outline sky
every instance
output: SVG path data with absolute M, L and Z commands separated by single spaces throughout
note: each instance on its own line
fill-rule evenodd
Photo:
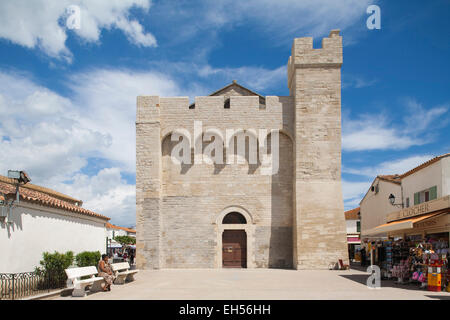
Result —
M 345 210 L 356 208 L 376 175 L 402 173 L 435 156 L 450 152 L 450 4 L 448 0 L 425 1 L 341 0 L 280 0 L 216 1 L 86 0 L 2 0 L 0 7 L 0 175 L 6 175 L 8 169 L 26 170 L 34 184 L 42 185 L 83 200 L 84 207 L 111 217 L 111 223 L 126 226 L 135 226 L 135 133 L 136 95 L 189 96 L 192 101 L 195 96 L 207 95 L 228 84 L 233 80 L 263 95 L 288 95 L 286 65 L 294 37 L 314 36 L 314 48 L 320 48 L 322 39 L 333 29 L 340 29 L 344 44 L 344 62 L 342 68 L 342 180 Z M 381 13 L 381 29 L 368 29 L 366 23 L 371 14 L 366 11 L 369 5 L 378 5 Z M 72 5 L 80 9 L 80 28 L 73 28 L 72 17 L 67 10 Z

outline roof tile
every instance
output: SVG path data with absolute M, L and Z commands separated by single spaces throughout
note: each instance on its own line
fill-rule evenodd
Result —
M 34 185 L 30 185 L 20 185 L 19 189 L 20 199 L 26 201 L 64 210 L 73 212 L 106 220 L 110 220 L 110 218 L 105 216 L 81 207 L 80 205 L 81 201 L 70 197 L 50 189 Z M 0 175 L 0 192 L 7 196 L 15 196 L 16 188 L 13 180 Z
M 358 214 L 360 213 L 360 207 L 359 207 L 352 209 L 345 212 L 345 219 L 348 220 L 358 220 L 359 218 Z

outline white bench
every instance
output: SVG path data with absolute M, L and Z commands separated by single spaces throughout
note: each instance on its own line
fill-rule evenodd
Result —
M 102 291 L 103 289 L 101 285 L 105 281 L 103 277 L 98 277 L 96 276 L 98 272 L 96 266 L 91 266 L 87 267 L 83 267 L 64 269 L 69 280 L 71 280 L 74 287 L 73 291 L 72 296 L 77 297 L 83 297 L 86 295 L 85 290 L 86 286 L 91 285 L 90 292 Z M 90 276 L 90 278 L 81 280 L 80 278 L 86 276 Z
M 124 284 L 126 280 L 127 281 L 133 281 L 134 279 L 134 274 L 138 273 L 139 270 L 136 269 L 130 270 L 130 266 L 128 262 L 120 262 L 122 263 L 117 263 L 111 264 L 112 269 L 115 274 L 116 280 L 115 278 L 114 284 Z

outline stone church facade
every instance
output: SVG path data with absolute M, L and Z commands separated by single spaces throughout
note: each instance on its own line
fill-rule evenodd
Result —
M 142 269 L 175 268 L 211 268 L 234 267 L 263 268 L 325 269 L 340 259 L 348 263 L 345 222 L 341 184 L 341 92 L 342 38 L 337 30 L 332 30 L 329 37 L 322 39 L 322 49 L 313 49 L 313 38 L 295 38 L 287 67 L 289 96 L 262 96 L 234 82 L 206 97 L 195 97 L 195 102 L 191 104 L 188 97 L 139 96 L 137 100 L 136 143 L 137 265 Z M 263 174 L 260 158 L 256 164 L 248 163 L 251 135 L 261 143 L 261 136 L 255 136 L 252 130 L 266 129 L 269 133 L 263 138 L 268 154 L 272 153 L 271 146 L 271 130 L 278 132 L 279 158 L 277 171 L 273 174 Z M 172 137 L 181 128 L 194 137 L 195 123 L 202 123 L 202 139 L 192 139 L 195 148 L 191 149 L 191 163 L 175 163 L 171 156 L 176 146 L 184 137 Z M 246 162 L 226 163 L 227 155 L 236 151 L 227 139 L 221 140 L 219 132 L 225 133 L 227 129 L 235 129 L 245 137 Z M 210 142 L 215 140 L 223 144 L 224 164 L 195 162 L 199 149 L 202 154 Z M 209 131 L 209 139 L 204 138 Z

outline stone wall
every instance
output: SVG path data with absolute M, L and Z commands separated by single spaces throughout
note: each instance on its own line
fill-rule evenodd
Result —
M 341 183 L 341 86 L 340 69 L 342 62 L 342 38 L 337 31 L 331 31 L 329 38 L 323 38 L 321 49 L 313 49 L 313 38 L 298 38 L 294 40 L 291 56 L 288 63 L 288 82 L 291 94 L 295 97 L 295 159 L 295 202 L 296 208 L 294 226 L 294 266 L 298 269 L 323 269 L 328 268 L 329 264 L 339 260 L 348 261 L 348 255 Z
M 267 96 L 263 105 L 259 96 L 243 96 L 240 87 L 232 88 L 221 96 L 196 97 L 193 107 L 189 108 L 189 97 L 170 97 L 146 96 L 138 97 L 136 130 L 137 254 L 138 268 L 206 268 L 221 267 L 221 233 L 224 227 L 218 219 L 231 207 L 238 208 L 248 215 L 246 230 L 248 246 L 248 267 L 323 268 L 340 258 L 348 262 L 345 225 L 340 177 L 340 66 L 342 62 L 342 43 L 339 34 L 333 31 L 323 42 L 323 49 L 312 49 L 312 38 L 295 39 L 292 54 L 288 66 L 288 80 L 291 97 Z M 210 164 L 175 164 L 169 157 L 176 142 L 171 141 L 171 134 L 182 127 L 194 138 L 194 121 L 202 121 L 204 131 L 214 128 L 225 134 L 226 129 L 280 130 L 280 171 L 273 176 L 261 174 L 261 164 L 238 163 L 218 165 Z M 223 107 L 228 96 L 230 100 L 229 108 Z M 191 159 L 199 158 L 192 148 Z M 200 141 L 198 147 L 200 151 L 205 145 Z

